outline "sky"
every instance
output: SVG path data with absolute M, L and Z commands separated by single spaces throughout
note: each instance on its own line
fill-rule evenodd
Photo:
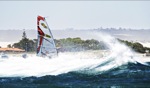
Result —
M 0 17 L 0 29 L 6 30 L 9 29 L 21 29 L 19 30 L 26 29 L 36 29 L 37 17 L 39 15 L 46 17 L 47 22 L 52 30 L 63 29 L 71 29 L 69 28 L 78 29 L 93 29 L 102 27 L 105 28 L 117 28 L 121 27 L 121 28 L 142 29 L 150 29 L 150 1 L 61 1 L 57 0 L 59 1 L 0 1 L 0 12 L 1 10 Z

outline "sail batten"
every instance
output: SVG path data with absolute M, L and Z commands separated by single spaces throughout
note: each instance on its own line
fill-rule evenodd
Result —
M 37 55 L 40 56 L 46 56 L 51 57 L 57 55 L 57 51 L 53 37 L 53 36 L 47 23 L 44 17 L 40 16 L 38 16 L 37 19 L 37 24 L 38 38 Z

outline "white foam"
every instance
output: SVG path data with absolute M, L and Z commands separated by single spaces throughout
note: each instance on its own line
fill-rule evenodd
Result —
M 24 59 L 20 57 L 11 57 L 8 59 L 1 59 L 0 62 L 0 77 L 14 77 L 19 76 L 23 77 L 32 76 L 37 76 L 52 75 L 56 75 L 69 72 L 72 71 L 76 71 L 82 69 L 83 69 L 90 66 L 95 64 L 101 61 L 100 59 L 84 58 L 85 57 L 80 58 L 80 55 L 76 55 L 69 53 L 71 54 L 65 53 L 60 53 L 59 56 L 51 59 L 47 58 L 37 57 L 35 56 Z
M 104 57 L 100 57 L 98 56 L 102 53 L 101 52 L 97 53 L 99 55 L 90 54 L 86 52 L 67 53 L 59 53 L 58 57 L 55 57 L 51 59 L 34 56 L 29 56 L 29 57 L 25 59 L 21 57 L 9 57 L 9 59 L 0 59 L 0 77 L 17 77 L 17 76 L 21 77 L 36 76 L 38 77 L 46 75 L 57 75 L 70 72 L 73 71 L 78 71 L 78 72 L 82 71 L 86 74 L 87 73 L 101 74 L 101 73 L 117 67 L 127 63 L 130 62 L 136 62 L 134 58 L 134 55 L 131 49 L 130 49 L 126 46 L 120 43 L 114 38 L 113 37 L 106 34 L 98 33 L 91 34 L 98 38 L 100 39 L 98 40 L 104 41 L 109 48 L 111 53 Z

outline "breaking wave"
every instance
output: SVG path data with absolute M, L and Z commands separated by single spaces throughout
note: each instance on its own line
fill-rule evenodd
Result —
M 18 57 L 10 56 L 9 59 L 0 59 L 0 77 L 29 77 L 31 76 L 40 77 L 48 75 L 52 75 L 55 76 L 64 74 L 72 72 L 75 72 L 80 74 L 97 75 L 104 74 L 108 72 L 123 66 L 128 64 L 131 63 L 135 64 L 138 63 L 136 59 L 140 57 L 138 57 L 134 56 L 134 52 L 129 48 L 123 44 L 120 43 L 114 38 L 113 37 L 106 34 L 94 33 L 94 34 L 99 40 L 104 41 L 109 48 L 111 50 L 105 51 L 99 50 L 95 51 L 75 52 L 71 52 L 59 53 L 58 57 L 54 57 L 50 59 L 48 58 L 36 57 L 38 56 L 33 55 L 27 56 L 29 57 L 25 59 L 21 57 Z M 118 73 L 120 72 L 119 70 Z

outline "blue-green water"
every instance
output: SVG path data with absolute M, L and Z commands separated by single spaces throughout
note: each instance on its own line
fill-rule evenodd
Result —
M 99 38 L 104 41 L 109 48 L 111 50 L 105 51 L 91 51 L 75 52 L 71 52 L 59 53 L 58 57 L 55 57 L 51 59 L 47 58 L 43 58 L 34 56 L 31 56 L 25 59 L 20 57 L 9 57 L 9 59 L 0 59 L 0 88 L 99 88 L 103 87 L 114 88 L 125 88 L 123 87 L 132 88 L 140 87 L 147 88 L 145 87 L 150 88 L 150 63 L 143 63 L 145 62 L 141 60 L 143 59 L 149 59 L 149 57 L 137 56 L 139 54 L 136 54 L 129 48 L 123 44 L 120 43 L 114 38 L 105 34 L 95 34 Z
M 147 65 L 145 65 L 138 63 L 129 63 L 116 68 L 115 68 L 100 74 L 85 74 L 81 72 L 81 74 L 79 71 L 75 71 L 61 74 L 56 76 L 52 75 L 47 75 L 40 77 L 33 77 L 35 76 L 29 77 L 23 77 L 25 78 L 17 77 L 1 77 L 0 80 L 0 88 L 39 88 L 55 88 L 59 87 L 64 88 L 86 88 L 86 87 L 91 88 L 111 87 L 113 88 L 132 87 L 132 88 L 137 87 L 142 87 L 146 88 L 150 87 L 150 67 L 148 62 Z

